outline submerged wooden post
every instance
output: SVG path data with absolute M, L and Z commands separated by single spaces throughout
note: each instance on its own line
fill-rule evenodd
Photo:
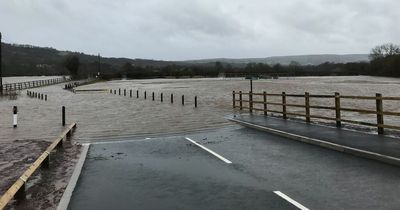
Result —
M 378 93 L 376 93 L 376 106 L 377 118 L 377 122 L 378 134 L 384 134 L 384 129 L 383 124 L 384 126 L 383 108 L 382 94 Z
M 155 94 L 156 93 L 152 92 L 152 99 L 154 102 L 155 98 Z
M 233 90 L 232 95 L 233 109 L 235 109 L 236 108 L 235 103 L 235 90 L 234 92 Z
M 173 100 L 174 102 L 173 97 L 173 95 L 172 92 L 170 98 L 171 104 L 173 104 Z
M 126 89 L 124 89 L 124 96 L 126 96 Z
M 197 108 L 197 96 L 195 96 L 195 108 Z
M 239 91 L 239 102 L 240 110 L 244 109 L 243 108 L 243 105 L 242 102 L 243 104 L 242 99 L 242 91 Z
M 337 127 L 341 127 L 341 108 L 340 97 L 340 93 L 336 92 L 335 93 L 335 105 L 336 121 L 336 125 Z
M 311 119 L 310 118 L 310 100 L 309 93 L 307 92 L 305 92 L 305 104 L 306 118 L 306 122 L 309 123 L 310 123 Z
M 65 106 L 62 106 L 62 126 L 65 126 Z
M 252 113 L 253 111 L 253 95 L 251 91 L 249 93 L 249 112 Z
M 139 98 L 139 90 L 137 90 L 136 93 L 136 97 Z
M 287 119 L 286 103 L 286 93 L 284 92 L 282 92 L 282 106 L 283 118 L 286 119 Z
M 267 116 L 267 94 L 265 90 L 263 93 L 263 102 L 264 108 L 263 106 L 264 110 L 264 115 Z
M 184 95 L 182 95 L 182 105 L 184 105 Z
M 121 95 L 121 88 L 119 88 L 119 95 Z
M 147 95 L 145 90 L 144 92 L 144 97 L 145 101 L 147 99 Z
M 130 90 L 130 96 L 132 99 L 132 90 Z
M 15 194 L 14 197 L 15 199 L 20 201 L 26 199 L 26 181 L 24 181 L 24 183 L 20 188 Z
M 161 93 L 160 98 L 161 98 L 161 102 L 163 102 L 163 93 Z

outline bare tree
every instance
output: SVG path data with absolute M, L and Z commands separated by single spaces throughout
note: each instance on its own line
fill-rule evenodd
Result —
M 372 50 L 369 56 L 371 60 L 374 60 L 388 57 L 398 55 L 400 55 L 400 46 L 390 43 L 386 44 L 385 44 L 378 46 L 377 46 L 374 48 Z

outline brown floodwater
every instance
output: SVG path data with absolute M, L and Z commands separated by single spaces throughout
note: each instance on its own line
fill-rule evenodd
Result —
M 107 91 L 101 92 L 79 92 L 75 93 L 63 90 L 63 84 L 33 89 L 33 91 L 48 95 L 48 102 L 28 97 L 23 90 L 16 100 L 11 100 L 4 98 L 0 100 L 0 141 L 4 142 L 16 140 L 51 140 L 62 131 L 61 120 L 61 106 L 66 106 L 67 123 L 77 122 L 78 128 L 74 136 L 74 140 L 81 141 L 95 141 L 102 138 L 141 135 L 152 135 L 182 132 L 216 127 L 230 124 L 224 117 L 232 114 L 232 90 L 249 91 L 249 80 L 239 79 L 204 78 L 206 79 L 160 79 L 138 80 L 116 80 L 78 87 L 79 90 L 100 89 L 127 89 L 127 97 L 111 94 Z M 354 95 L 373 96 L 377 93 L 381 93 L 385 96 L 400 96 L 400 79 L 362 76 L 355 77 L 312 77 L 282 78 L 275 80 L 258 80 L 253 82 L 254 92 L 266 91 L 270 93 L 303 93 L 307 91 L 311 94 L 332 94 L 337 91 L 344 95 Z M 342 107 L 375 109 L 375 101 L 365 101 L 343 100 Z M 344 113 L 344 118 L 373 122 L 377 121 L 375 116 L 356 113 Z M 400 102 L 385 102 L 383 107 L 387 111 L 400 112 Z M 12 109 L 14 105 L 18 106 L 18 128 L 12 129 Z M 311 105 L 334 105 L 332 99 L 312 99 Z M 324 110 L 312 110 L 312 114 L 319 114 L 333 117 L 335 113 Z M 385 118 L 385 123 L 396 125 L 400 124 L 397 117 Z M 288 103 L 304 104 L 304 99 L 294 99 L 288 98 Z M 291 112 L 303 112 L 302 108 L 287 108 Z M 194 96 L 198 96 L 198 108 L 194 108 Z M 185 95 L 185 105 L 181 106 L 181 95 Z M 170 103 L 170 93 L 174 94 L 174 104 Z M 160 102 L 160 92 L 164 93 L 164 102 Z M 132 88 L 134 97 L 129 98 L 129 92 Z M 136 99 L 136 90 L 140 91 L 140 98 Z M 147 90 L 147 101 L 143 97 L 143 92 Z M 156 100 L 152 101 L 152 92 L 155 92 Z M 279 101 L 281 98 L 268 98 L 272 101 Z M 279 111 L 280 107 L 269 106 Z

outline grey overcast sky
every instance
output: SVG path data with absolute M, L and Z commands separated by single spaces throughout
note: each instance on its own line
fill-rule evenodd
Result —
M 35 45 L 94 54 L 100 53 L 104 56 L 174 60 L 223 57 L 233 58 L 262 57 L 281 55 L 369 53 L 370 49 L 376 45 L 391 42 L 400 44 L 400 0 L 394 0 L 0 0 L 0 30 L 3 34 L 3 42 Z

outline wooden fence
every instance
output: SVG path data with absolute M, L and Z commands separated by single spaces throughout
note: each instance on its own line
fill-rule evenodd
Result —
M 30 81 L 15 83 L 13 83 L 3 84 L 3 93 L 6 93 L 14 91 L 32 88 L 38 87 L 55 84 L 62 83 L 70 80 L 70 79 L 63 77 L 61 78 L 57 78 L 44 80 Z
M 28 180 L 37 169 L 41 166 L 48 169 L 50 162 L 50 153 L 57 147 L 62 146 L 62 142 L 65 137 L 70 137 L 74 128 L 76 128 L 76 123 L 73 123 L 67 127 L 53 142 L 37 159 L 18 179 L 5 193 L 0 199 L 0 209 L 4 208 L 12 198 L 23 199 L 25 198 L 25 185 Z
M 274 113 L 281 114 L 285 120 L 289 116 L 303 117 L 308 124 L 313 118 L 331 121 L 335 121 L 337 127 L 342 127 L 342 122 L 352 124 L 376 127 L 379 134 L 384 134 L 384 128 L 396 130 L 400 130 L 400 126 L 394 125 L 389 125 L 384 123 L 385 116 L 400 116 L 400 112 L 384 111 L 383 106 L 384 101 L 400 101 L 400 97 L 385 97 L 378 93 L 374 96 L 360 96 L 340 95 L 340 93 L 336 93 L 332 95 L 323 95 L 311 94 L 307 92 L 304 94 L 287 94 L 283 92 L 280 94 L 274 94 L 265 92 L 261 93 L 243 92 L 241 91 L 237 92 L 233 91 L 232 95 L 233 99 L 233 109 L 247 110 L 251 113 L 254 111 L 260 111 L 267 115 L 270 113 Z M 375 101 L 375 109 L 363 109 L 352 107 L 344 107 L 340 104 L 345 100 L 364 100 Z M 342 112 L 354 112 L 362 114 L 371 114 L 376 115 L 376 123 L 362 121 L 358 121 L 350 119 L 343 119 Z M 332 116 L 312 115 L 312 110 L 329 110 L 335 113 Z M 328 99 L 331 105 L 325 106 L 311 103 L 313 99 Z M 295 98 L 300 99 L 304 102 L 301 104 L 297 104 L 287 103 L 288 98 Z M 291 112 L 287 110 L 291 107 L 303 110 L 300 112 Z M 268 105 L 276 106 L 280 107 L 280 110 L 270 109 Z

